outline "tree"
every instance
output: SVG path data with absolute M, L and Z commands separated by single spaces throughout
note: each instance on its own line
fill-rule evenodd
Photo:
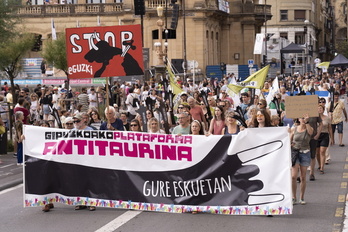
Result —
M 68 69 L 66 53 L 66 46 L 65 35 L 60 34 L 57 39 L 58 40 L 49 40 L 45 43 L 44 50 L 42 54 L 43 58 L 47 61 L 47 63 L 52 65 L 56 68 L 62 70 L 68 77 Z
M 339 54 L 341 54 L 345 56 L 346 57 L 348 57 L 348 42 L 346 41 L 339 41 L 338 43 L 337 41 L 336 48 L 336 52 Z
M 27 34 L 22 35 L 18 34 L 9 38 L 5 41 L 0 43 L 0 70 L 4 72 L 10 80 L 11 84 L 11 91 L 13 98 L 13 102 L 16 103 L 17 101 L 15 93 L 14 82 L 14 78 L 16 78 L 22 68 L 21 64 L 21 60 L 33 46 L 34 42 L 34 38 L 33 35 Z
M 9 0 L 5 1 L 3 0 L 1 1 L 0 2 L 0 42 L 4 42 L 5 41 L 16 33 L 14 29 L 16 24 L 17 24 L 19 19 L 14 12 L 17 8 L 18 4 L 18 1 L 14 0 Z
M 56 68 L 62 70 L 67 76 L 68 83 L 65 87 L 68 91 L 69 87 L 69 81 L 68 68 L 66 52 L 66 44 L 65 35 L 63 34 L 59 34 L 57 40 L 50 40 L 46 41 L 44 48 L 44 50 L 42 53 L 42 57 L 46 60 L 48 64 L 52 65 Z

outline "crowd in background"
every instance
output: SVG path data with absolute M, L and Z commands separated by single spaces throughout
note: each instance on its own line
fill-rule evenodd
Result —
M 198 135 L 212 135 L 237 134 L 245 128 L 253 128 L 289 126 L 293 144 L 301 153 L 293 167 L 293 180 L 294 202 L 296 204 L 296 181 L 301 181 L 301 193 L 299 203 L 304 204 L 305 174 L 308 166 L 311 166 L 310 179 L 314 180 L 314 166 L 317 160 L 320 173 L 324 175 L 324 164 L 330 161 L 328 146 L 335 144 L 334 133 L 337 128 L 340 147 L 344 145 L 342 141 L 343 135 L 343 121 L 348 121 L 344 103 L 347 87 L 347 80 L 348 74 L 346 70 L 337 69 L 333 74 L 325 73 L 319 76 L 311 72 L 304 75 L 278 76 L 277 92 L 267 101 L 267 96 L 274 87 L 274 78 L 267 79 L 262 90 L 243 89 L 239 95 L 233 94 L 227 85 L 239 81 L 233 74 L 227 74 L 222 80 L 214 79 L 204 79 L 198 83 L 189 77 L 186 81 L 176 81 L 183 91 L 175 96 L 168 90 L 168 84 L 154 80 L 130 82 L 115 82 L 111 85 L 95 87 L 91 86 L 82 88 L 78 91 L 69 87 L 67 82 L 60 86 L 44 86 L 38 85 L 34 88 L 17 85 L 15 91 L 16 97 L 12 96 L 11 89 L 6 83 L 2 87 L 0 98 L 1 123 L 15 129 L 14 144 L 17 152 L 18 164 L 22 163 L 22 124 L 30 124 L 38 126 L 70 129 L 77 130 L 118 130 L 154 133 L 189 134 Z M 330 91 L 328 97 L 318 98 L 318 107 L 319 117 L 311 118 L 305 115 L 295 120 L 287 117 L 284 100 L 286 96 L 310 92 L 314 95 L 315 91 Z M 8 112 L 13 110 L 14 122 L 11 126 Z M 296 179 L 300 169 L 300 180 Z M 17 98 L 17 102 L 12 101 Z

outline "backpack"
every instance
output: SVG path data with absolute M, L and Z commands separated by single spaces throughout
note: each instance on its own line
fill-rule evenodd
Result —
M 134 107 L 138 107 L 138 105 L 140 105 L 139 99 L 135 97 L 133 99 L 132 106 Z

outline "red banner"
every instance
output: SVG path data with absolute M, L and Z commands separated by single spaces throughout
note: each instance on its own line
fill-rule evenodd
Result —
M 66 40 L 68 67 L 69 78 L 86 78 L 99 77 L 122 76 L 144 75 L 142 48 L 142 37 L 140 25 L 125 25 L 123 26 L 95 27 L 73 28 L 66 28 Z

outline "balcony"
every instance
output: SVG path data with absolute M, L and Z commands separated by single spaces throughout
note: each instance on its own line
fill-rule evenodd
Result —
M 263 18 L 264 20 L 265 16 L 267 20 L 270 20 L 272 18 L 271 9 L 271 5 L 257 4 L 255 4 L 254 7 L 254 13 L 256 14 L 258 18 Z
M 71 4 L 41 5 L 32 5 L 28 6 L 28 5 L 18 8 L 17 13 L 19 16 L 26 17 L 31 17 L 60 16 L 70 16 L 75 15 L 73 16 L 96 15 L 105 15 L 110 14 L 121 13 L 124 11 L 123 7 L 123 3 L 106 3 L 102 4 Z

